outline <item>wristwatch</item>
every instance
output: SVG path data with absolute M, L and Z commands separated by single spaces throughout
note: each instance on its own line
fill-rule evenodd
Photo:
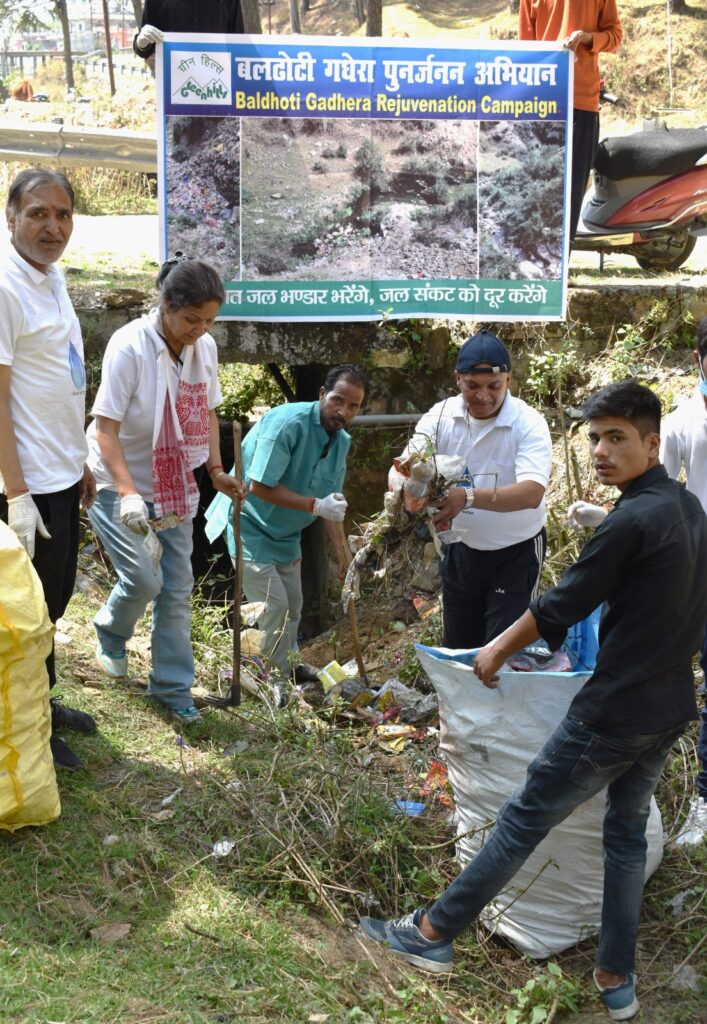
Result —
M 473 487 L 469 487 L 466 491 L 465 508 L 471 508 L 474 504 L 474 491 Z

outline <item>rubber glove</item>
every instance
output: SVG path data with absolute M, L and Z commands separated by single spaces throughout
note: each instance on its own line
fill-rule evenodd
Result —
M 343 495 L 338 493 L 332 493 L 321 499 L 315 499 L 313 513 L 327 520 L 337 522 L 342 522 L 345 518 L 347 507 L 347 502 Z
M 164 38 L 164 33 L 159 29 L 154 26 L 148 24 L 143 26 L 139 32 L 136 41 L 137 48 L 143 50 L 147 49 L 151 45 L 163 42 Z
M 43 521 L 40 513 L 30 493 L 27 492 L 8 499 L 8 524 L 16 534 L 31 559 L 35 556 L 35 536 L 37 531 L 45 539 L 52 539 Z
M 584 527 L 595 528 L 601 525 L 607 515 L 607 510 L 602 507 L 583 501 L 577 501 L 570 506 L 568 510 L 568 521 L 570 525 L 575 528 Z
M 121 522 L 133 532 L 139 535 L 146 536 L 149 530 L 149 512 L 145 503 L 141 495 L 137 493 L 122 496 L 120 503 L 120 516 Z

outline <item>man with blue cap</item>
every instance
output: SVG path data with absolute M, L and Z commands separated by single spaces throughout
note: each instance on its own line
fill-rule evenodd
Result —
M 546 545 L 544 496 L 551 470 L 552 452 L 549 429 L 541 414 L 510 394 L 511 358 L 505 346 L 496 335 L 484 330 L 465 340 L 457 357 L 455 379 L 459 394 L 434 405 L 420 420 L 403 456 L 432 449 L 439 455 L 461 455 L 465 461 L 464 477 L 447 491 L 433 518 L 446 549 L 442 560 L 444 645 L 456 649 L 480 647 L 499 634 L 526 610 L 537 585 Z

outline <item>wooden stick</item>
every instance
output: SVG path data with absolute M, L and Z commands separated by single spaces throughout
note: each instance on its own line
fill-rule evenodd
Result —
M 363 659 L 357 617 L 353 595 L 352 595 L 349 601 L 349 613 L 354 651 L 358 669 L 359 675 L 363 682 L 367 683 L 367 678 L 365 666 Z M 342 548 L 345 563 L 349 563 L 351 559 L 343 522 L 335 522 L 335 527 L 339 542 Z
M 230 702 L 231 706 L 239 706 L 241 702 L 241 619 L 240 612 L 242 596 L 242 548 L 240 534 L 240 522 L 241 500 L 235 497 L 232 504 L 232 529 L 234 541 L 235 555 L 234 602 L 233 615 L 233 654 L 231 696 Z M 241 444 L 242 430 L 240 422 L 234 420 L 232 424 L 234 457 L 234 478 L 240 482 L 242 478 L 242 467 Z

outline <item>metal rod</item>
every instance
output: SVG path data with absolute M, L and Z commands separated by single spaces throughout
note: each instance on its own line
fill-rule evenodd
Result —
M 410 425 L 417 423 L 422 417 L 423 413 L 398 413 L 394 414 L 367 414 L 359 415 L 350 421 L 347 427 L 398 426 Z
M 360 678 L 365 684 L 367 681 L 366 671 L 362 653 L 357 617 L 353 595 L 352 594 L 349 603 L 349 613 L 354 651 L 356 661 Z M 345 559 L 348 564 L 351 560 L 351 558 L 343 522 L 335 522 L 336 533 Z
M 239 706 L 241 701 L 241 618 L 240 613 L 242 594 L 242 549 L 240 533 L 240 521 L 241 501 L 239 497 L 234 497 L 232 505 L 232 529 L 234 541 L 235 555 L 234 563 L 235 569 L 234 592 L 233 627 L 233 660 L 230 706 Z M 232 424 L 234 457 L 234 476 L 236 481 L 241 482 L 242 476 L 242 466 L 241 443 L 242 428 L 239 421 L 234 420 Z

